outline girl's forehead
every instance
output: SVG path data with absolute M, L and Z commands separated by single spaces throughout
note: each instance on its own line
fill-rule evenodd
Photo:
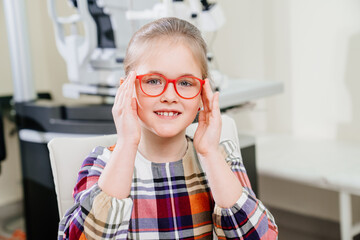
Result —
M 169 77 L 175 77 L 180 76 L 186 73 L 194 75 L 201 78 L 201 69 L 198 62 L 188 46 L 182 43 L 174 44 L 169 43 L 171 42 L 158 42 L 150 47 L 144 49 L 138 58 L 135 70 L 138 74 L 144 74 L 153 71 L 158 72 Z

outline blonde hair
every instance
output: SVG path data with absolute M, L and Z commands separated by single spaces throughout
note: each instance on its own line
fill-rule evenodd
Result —
M 136 32 L 131 39 L 127 48 L 124 63 L 125 74 L 128 75 L 130 71 L 135 69 L 142 55 L 146 53 L 157 40 L 167 40 L 171 43 L 176 43 L 180 42 L 184 44 L 189 48 L 199 65 L 203 79 L 208 78 L 208 74 L 207 55 L 206 57 L 207 49 L 206 44 L 201 35 L 201 32 L 192 24 L 184 20 L 172 17 L 167 18 L 162 18 L 145 25 Z

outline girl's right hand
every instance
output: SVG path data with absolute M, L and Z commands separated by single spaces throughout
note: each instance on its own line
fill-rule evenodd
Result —
M 133 95 L 135 87 L 136 74 L 133 70 L 127 77 L 125 81 L 120 80 L 120 86 L 117 91 L 115 98 L 114 104 L 112 109 L 112 113 L 117 132 L 117 145 L 120 144 L 121 145 L 128 144 L 133 145 L 137 147 L 139 143 L 141 134 L 140 125 L 138 118 L 137 109 L 137 100 Z

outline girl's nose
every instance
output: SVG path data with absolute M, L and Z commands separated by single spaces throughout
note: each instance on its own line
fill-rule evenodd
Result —
M 166 90 L 165 91 L 161 96 L 161 101 L 166 102 L 177 102 L 179 99 L 179 97 L 175 90 L 175 87 L 173 83 L 169 83 Z

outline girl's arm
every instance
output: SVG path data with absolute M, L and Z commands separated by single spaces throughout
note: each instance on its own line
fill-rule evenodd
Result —
M 136 99 L 133 97 L 136 75 L 136 73 L 132 71 L 124 83 L 121 79 L 121 84 L 116 95 L 112 112 L 118 135 L 117 142 L 110 160 L 99 179 L 99 187 L 109 195 L 121 199 L 126 198 L 130 195 L 135 158 L 140 138 L 140 126 L 138 120 Z
M 206 78 L 202 93 L 203 110 L 199 113 L 199 124 L 194 136 L 194 145 L 205 170 L 211 189 L 214 200 L 220 207 L 230 207 L 238 200 L 242 193 L 242 186 L 238 180 L 224 160 L 219 148 L 219 143 L 221 131 L 221 118 L 218 101 L 219 101 L 219 92 L 213 94 L 208 80 Z
M 225 208 L 229 208 L 235 204 L 240 197 L 242 193 L 242 186 L 236 175 L 232 172 L 218 148 L 217 148 L 212 151 L 210 151 L 205 155 L 198 154 L 199 157 L 206 174 L 211 190 L 215 203 L 220 207 Z
M 136 74 L 132 71 L 125 82 L 121 79 L 121 84 L 116 95 L 112 112 L 118 135 L 116 144 L 112 153 L 108 149 L 98 148 L 86 159 L 79 173 L 78 182 L 74 190 L 75 204 L 64 216 L 59 225 L 59 235 L 58 239 L 126 239 L 132 207 L 132 201 L 129 197 L 131 188 L 134 165 L 137 148 L 140 138 L 140 128 L 137 115 L 137 104 L 133 96 Z
M 134 168 L 135 157 L 136 157 L 137 146 L 129 144 L 121 144 L 123 145 L 116 144 L 115 146 L 109 162 L 106 166 L 104 170 L 99 179 L 99 187 L 105 192 L 109 195 L 114 197 L 120 199 L 128 198 L 130 194 L 131 189 L 132 179 Z
M 217 93 L 213 94 L 207 79 L 202 94 L 202 99 L 204 108 L 199 115 L 199 124 L 196 132 L 194 136 L 194 144 L 207 177 L 215 203 L 215 207 L 213 215 L 213 220 L 216 233 L 219 239 L 231 238 L 232 239 L 277 239 L 277 227 L 271 214 L 259 200 L 254 195 L 244 167 L 242 163 L 239 150 L 232 143 L 222 144 L 222 148 L 218 146 L 221 132 L 221 116 L 218 102 L 219 94 Z
M 268 239 L 270 240 L 277 239 L 278 230 L 272 215 L 259 199 L 257 199 L 253 191 L 240 155 L 240 151 L 233 142 L 229 140 L 221 143 L 218 154 L 222 157 L 217 159 L 213 158 L 203 159 L 203 163 L 207 162 L 204 167 L 208 178 L 209 184 L 213 194 L 215 202 L 215 206 L 213 214 L 214 229 L 219 239 L 231 238 L 240 239 Z M 226 163 L 227 168 L 235 178 L 235 180 L 224 177 L 222 175 L 230 173 L 224 169 L 216 169 L 219 165 L 210 163 L 210 159 L 220 162 Z M 237 192 L 241 188 L 241 193 L 237 199 L 227 191 L 233 191 Z M 228 202 L 230 204 L 225 206 L 216 201 L 223 201 L 222 203 Z M 225 199 L 228 195 L 231 199 Z M 238 187 L 240 183 L 239 189 L 233 189 Z M 216 194 L 217 200 L 215 199 Z

